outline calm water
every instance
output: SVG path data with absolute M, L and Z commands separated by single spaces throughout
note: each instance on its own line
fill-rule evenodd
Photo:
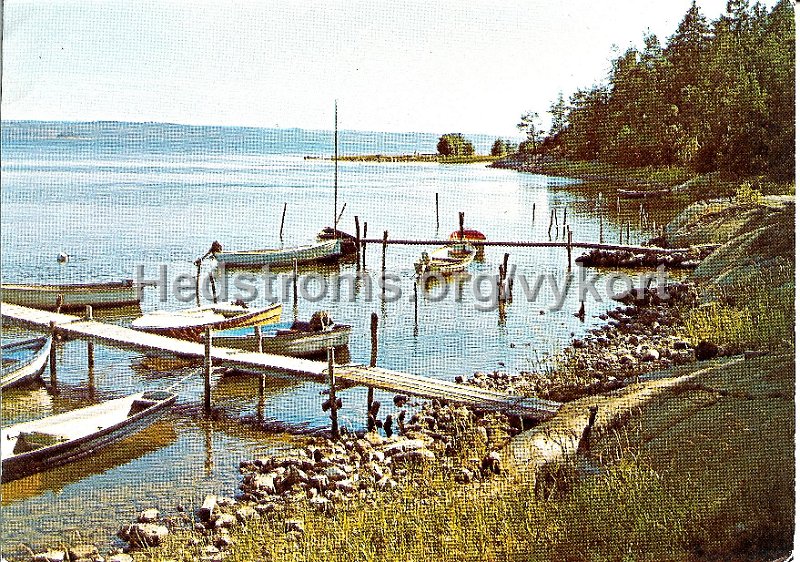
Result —
M 2 145 L 2 275 L 4 281 L 74 282 L 133 278 L 139 264 L 152 279 L 165 264 L 170 278 L 182 273 L 194 275 L 193 261 L 216 239 L 230 250 L 280 246 L 279 229 L 284 202 L 288 204 L 283 245 L 310 243 L 318 229 L 333 222 L 333 162 L 302 157 L 331 153 L 332 135 L 328 132 L 209 128 L 159 125 L 4 123 Z M 320 384 L 273 378 L 265 400 L 259 404 L 256 379 L 241 376 L 216 379 L 213 399 L 225 419 L 208 423 L 199 414 L 203 385 L 197 377 L 178 385 L 179 404 L 167 418 L 140 436 L 73 465 L 3 485 L 3 552 L 14 556 L 22 542 L 33 547 L 56 546 L 65 536 L 111 543 L 118 524 L 151 504 L 169 512 L 178 504 L 194 506 L 206 492 L 235 493 L 239 460 L 285 446 L 292 439 L 278 430 L 257 429 L 249 422 L 262 420 L 300 429 L 323 428 L 329 421 L 321 409 Z M 352 303 L 329 296 L 320 302 L 299 302 L 300 318 L 324 308 L 338 321 L 354 325 L 349 354 L 356 363 L 370 360 L 369 314 L 380 314 L 380 365 L 446 379 L 480 370 L 525 370 L 598 322 L 591 317 L 583 324 L 571 314 L 578 309 L 577 284 L 572 285 L 562 310 L 550 311 L 550 292 L 528 303 L 518 288 L 503 320 L 496 310 L 477 311 L 469 278 L 449 281 L 450 296 L 432 303 L 425 296 L 442 292 L 442 285 L 420 292 L 417 324 L 413 321 L 413 263 L 424 248 L 389 246 L 386 268 L 399 276 L 402 299 L 385 303 L 362 287 Z M 597 211 L 561 188 L 567 180 L 487 168 L 481 165 L 339 163 L 340 204 L 347 204 L 340 226 L 352 232 L 355 214 L 368 223 L 369 237 L 380 237 L 386 229 L 392 238 L 444 238 L 457 228 L 458 211 L 466 213 L 466 228 L 477 228 L 494 240 L 546 239 L 551 208 L 566 209 L 575 240 L 598 239 Z M 154 360 L 132 352 L 97 345 L 94 392 L 89 389 L 85 342 L 73 341 L 58 347 L 58 367 L 63 393 L 55 399 L 42 390 L 7 391 L 2 404 L 3 423 L 13 423 L 144 389 L 168 387 L 197 370 L 197 366 Z M 436 136 L 343 132 L 342 153 L 385 153 L 434 152 Z M 512 249 L 510 262 L 519 274 L 553 273 L 563 283 L 566 255 L 559 249 Z M 363 426 L 365 390 L 351 389 L 342 393 L 344 408 L 339 419 L 355 430 Z M 505 250 L 489 247 L 483 261 L 472 264 L 470 274 L 495 273 Z M 148 290 L 142 310 L 185 307 L 171 295 L 161 303 L 155 290 Z M 367 272 L 380 272 L 380 246 L 371 246 L 367 253 Z M 317 270 L 328 282 L 337 274 L 355 274 L 355 264 Z M 140 313 L 136 310 L 117 312 L 107 320 L 124 324 Z M 390 395 L 378 393 L 383 415 L 392 412 Z M 439 192 L 441 228 L 436 229 L 434 197 Z M 7 326 L 3 338 L 24 337 L 27 333 Z M 588 302 L 590 317 L 609 305 Z M 67 264 L 58 264 L 55 257 L 63 250 L 72 256 Z M 617 230 L 605 225 L 607 240 L 617 240 Z M 492 139 L 477 139 L 478 149 L 484 151 Z M 284 319 L 292 318 L 291 301 L 284 305 Z M 460 303 L 452 295 L 458 286 L 464 290 Z M 257 302 L 268 301 L 262 290 Z

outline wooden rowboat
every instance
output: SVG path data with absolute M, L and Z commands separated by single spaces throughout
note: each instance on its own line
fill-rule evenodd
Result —
M 165 391 L 148 391 L 29 422 L 12 425 L 0 430 L 0 441 L 2 445 L 2 483 L 66 464 L 94 453 L 99 449 L 117 442 L 149 426 L 161 416 L 176 400 L 176 395 Z
M 223 330 L 242 327 L 250 327 L 275 323 L 280 320 L 282 306 L 279 302 L 264 308 L 256 309 L 249 309 L 244 306 L 236 304 L 218 304 L 175 311 L 157 311 L 146 314 L 134 320 L 131 325 L 135 329 L 180 339 L 201 342 L 207 327 L 213 330 Z
M 2 345 L 0 355 L 2 359 L 2 373 L 0 377 L 0 386 L 3 390 L 32 381 L 40 376 L 48 360 L 51 344 L 51 340 L 48 336 L 31 339 Z
M 317 235 L 317 239 L 321 241 L 326 241 L 339 239 L 341 242 L 341 252 L 345 255 L 352 255 L 358 252 L 356 237 L 350 234 L 340 230 L 335 230 L 331 227 L 324 227 Z
M 141 286 L 137 286 L 131 279 L 117 282 L 71 284 L 0 284 L 0 300 L 13 304 L 35 308 L 50 310 L 56 310 L 57 299 L 60 295 L 63 299 L 61 307 L 62 312 L 82 310 L 88 305 L 98 308 L 105 308 L 131 306 L 138 306 L 141 300 Z
M 266 353 L 296 357 L 317 357 L 325 355 L 328 348 L 332 347 L 336 349 L 348 346 L 352 327 L 348 325 L 335 324 L 327 329 L 320 331 L 312 330 L 308 322 L 297 321 L 269 327 L 270 331 L 262 331 L 261 344 L 261 351 Z M 258 351 L 258 340 L 252 328 L 239 328 L 214 333 L 213 340 L 215 346 L 226 347 L 251 351 Z
M 421 258 L 415 264 L 415 270 L 418 276 L 428 273 L 439 273 L 446 275 L 464 271 L 475 258 L 476 252 L 475 247 L 466 242 L 463 242 L 438 248 L 429 254 L 423 251 Z
M 304 246 L 280 249 L 266 249 L 242 251 L 223 252 L 215 253 L 214 256 L 220 264 L 224 264 L 228 267 L 243 267 L 282 266 L 292 265 L 296 260 L 298 264 L 329 261 L 335 260 L 342 255 L 342 239 L 334 239 Z

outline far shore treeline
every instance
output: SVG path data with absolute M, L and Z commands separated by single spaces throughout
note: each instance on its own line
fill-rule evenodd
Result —
M 517 127 L 527 135 L 515 157 L 606 162 L 621 167 L 661 165 L 682 165 L 701 173 L 717 171 L 729 177 L 766 176 L 781 182 L 795 178 L 795 31 L 794 8 L 790 0 L 781 0 L 769 11 L 760 1 L 751 6 L 748 0 L 728 0 L 725 13 L 710 23 L 693 2 L 677 29 L 664 46 L 654 34 L 645 35 L 642 49 L 630 48 L 613 61 L 608 81 L 573 93 L 566 102 L 562 94 L 549 108 L 553 121 L 549 131 L 542 130 L 538 113 L 525 113 Z M 494 145 L 499 151 L 506 146 L 499 139 Z

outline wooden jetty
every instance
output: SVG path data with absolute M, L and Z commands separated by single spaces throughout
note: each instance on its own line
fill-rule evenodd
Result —
M 0 311 L 4 320 L 43 330 L 55 331 L 68 337 L 87 339 L 91 345 L 96 341 L 124 348 L 145 350 L 152 353 L 202 359 L 207 363 L 259 373 L 282 373 L 324 382 L 329 377 L 329 364 L 325 362 L 217 347 L 144 332 L 87 318 L 44 311 L 1 302 Z M 435 398 L 461 403 L 485 411 L 498 411 L 523 418 L 542 420 L 552 417 L 560 407 L 561 403 L 529 397 L 516 396 L 373 366 L 355 365 L 334 366 L 335 379 L 340 386 L 364 386 L 426 398 Z M 206 402 L 210 400 L 208 367 L 206 373 Z M 50 379 L 54 378 L 53 364 Z
M 619 244 L 584 242 L 527 241 L 487 241 L 474 241 L 470 243 L 475 246 L 525 247 L 534 247 L 595 249 L 618 250 L 637 252 L 686 252 L 691 248 L 664 248 L 653 246 L 645 246 L 625 244 Z M 381 239 L 361 239 L 361 243 L 389 245 L 412 245 L 439 246 L 452 244 L 452 240 L 421 240 L 399 239 Z M 708 246 L 719 246 L 709 244 Z

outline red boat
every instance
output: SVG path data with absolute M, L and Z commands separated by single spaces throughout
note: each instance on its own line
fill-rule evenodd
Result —
M 485 235 L 479 231 L 472 229 L 463 229 L 463 239 L 470 242 L 479 242 L 484 241 L 487 239 Z M 461 231 L 457 230 L 450 234 L 449 240 L 453 241 L 457 241 L 461 239 Z

